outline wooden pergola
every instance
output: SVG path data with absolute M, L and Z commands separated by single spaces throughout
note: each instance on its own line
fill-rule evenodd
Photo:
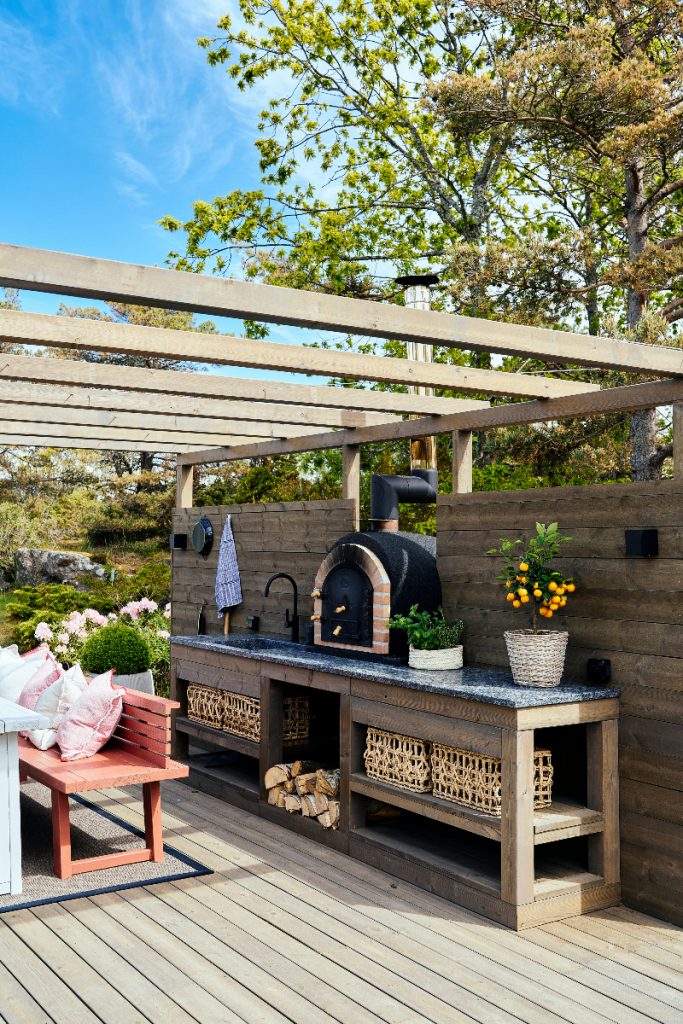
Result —
M 38 358 L 9 353 L 0 354 L 0 444 L 168 452 L 178 455 L 177 505 L 192 505 L 192 471 L 196 465 L 341 447 L 344 453 L 343 494 L 358 501 L 360 444 L 453 433 L 453 490 L 463 493 L 471 489 L 471 436 L 475 430 L 674 405 L 674 443 L 682 439 L 683 351 L 398 306 L 11 245 L 0 245 L 0 286 L 173 309 L 347 334 L 535 358 L 554 371 L 563 364 L 623 370 L 661 379 L 624 387 L 608 388 L 552 376 L 422 362 L 278 342 L 0 309 L 0 337 L 7 343 L 63 349 L 67 358 Z M 205 373 L 78 361 L 81 352 L 131 355 L 141 359 L 163 358 L 216 367 L 234 367 L 407 385 L 408 393 L 253 379 L 221 372 Z M 517 399 L 506 405 L 417 393 L 419 387 Z

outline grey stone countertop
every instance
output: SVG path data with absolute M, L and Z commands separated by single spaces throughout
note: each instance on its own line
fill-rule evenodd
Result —
M 563 682 L 559 687 L 517 687 L 509 673 L 491 668 L 465 668 L 453 671 L 423 671 L 400 665 L 330 654 L 311 645 L 255 635 L 173 637 L 170 642 L 180 645 L 240 657 L 398 686 L 517 709 L 596 700 L 619 697 L 619 689 Z

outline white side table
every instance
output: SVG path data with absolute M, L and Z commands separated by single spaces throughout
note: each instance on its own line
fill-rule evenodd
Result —
M 0 894 L 20 894 L 22 886 L 18 748 L 17 734 L 22 730 L 45 728 L 50 724 L 47 719 L 12 702 L 0 698 Z

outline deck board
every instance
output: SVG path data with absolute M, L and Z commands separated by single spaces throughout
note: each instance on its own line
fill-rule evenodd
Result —
M 0 1018 L 9 1024 L 143 1022 L 154 1024 L 284 1024 L 373 1024 L 519 1024 L 677 1024 L 683 1017 L 683 930 L 620 907 L 517 934 L 402 881 L 181 784 L 165 784 L 165 829 L 167 841 L 214 869 L 215 874 L 0 916 Z M 89 794 L 97 803 L 139 826 L 142 811 L 136 791 L 110 790 Z

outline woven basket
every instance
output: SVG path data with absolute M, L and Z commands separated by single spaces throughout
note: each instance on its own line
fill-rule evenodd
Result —
M 569 633 L 557 631 L 543 631 L 536 633 L 530 630 L 505 631 L 505 639 L 514 682 L 519 686 L 554 687 L 560 684 L 564 667 L 565 656 Z
M 188 717 L 193 721 L 219 729 L 223 729 L 223 691 L 210 687 L 192 684 L 187 687 Z
M 456 670 L 463 667 L 463 646 L 437 650 L 419 650 L 410 646 L 409 653 L 409 665 L 413 668 L 423 670 Z
M 431 760 L 434 795 L 459 804 L 475 808 L 482 812 L 500 816 L 501 812 L 501 759 L 476 752 L 433 743 Z M 534 755 L 534 808 L 551 806 L 553 770 L 550 750 L 535 750 Z
M 366 772 L 369 777 L 415 792 L 428 792 L 432 790 L 430 758 L 431 743 L 425 740 L 368 727 L 364 759 Z
M 194 721 L 256 742 L 260 741 L 260 700 L 220 689 L 193 684 L 188 687 L 188 717 Z M 283 742 L 288 744 L 306 741 L 309 736 L 310 719 L 308 697 L 285 697 L 283 704 Z

